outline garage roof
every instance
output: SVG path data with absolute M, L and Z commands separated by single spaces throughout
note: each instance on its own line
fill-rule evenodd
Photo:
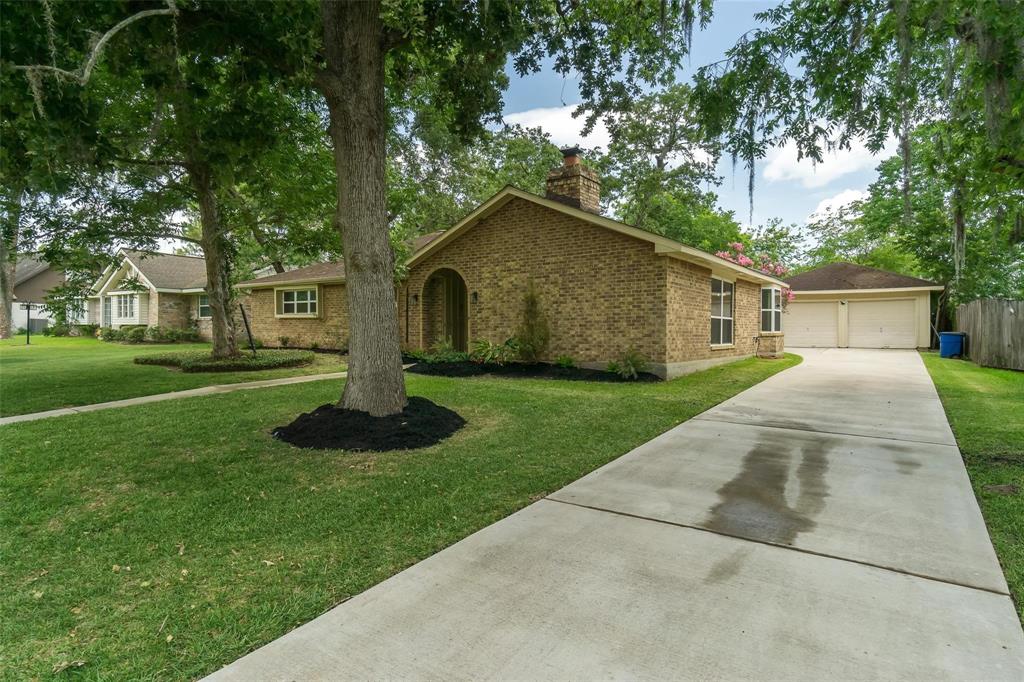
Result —
M 870 267 L 847 262 L 833 263 L 787 278 L 787 282 L 794 292 L 807 291 L 873 290 L 886 289 L 916 289 L 927 288 L 942 289 L 942 286 L 930 281 Z

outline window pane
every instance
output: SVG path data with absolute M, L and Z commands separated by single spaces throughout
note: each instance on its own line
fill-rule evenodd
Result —
M 772 312 L 767 310 L 761 312 L 761 332 L 768 332 L 772 331 Z
M 772 294 L 772 289 L 761 289 L 761 309 L 767 309 L 771 308 Z
M 298 291 L 294 292 L 295 294 L 296 301 L 302 302 L 308 300 L 308 292 L 303 290 L 304 291 Z
M 711 319 L 711 344 L 717 344 L 721 343 L 721 329 L 722 321 L 719 319 Z
M 310 314 L 316 314 L 317 310 L 317 304 L 315 300 L 309 303 L 309 310 Z
M 308 290 L 308 300 L 314 303 L 317 299 L 317 290 L 315 289 L 310 289 L 312 290 Z
M 722 281 L 717 279 L 711 279 L 711 289 L 712 293 L 721 293 L 722 289 Z
M 295 302 L 295 291 L 283 291 L 283 300 L 286 302 Z
M 729 344 L 733 343 L 733 321 L 725 318 L 722 322 L 722 344 Z
M 721 303 L 721 294 L 715 294 L 713 293 L 711 297 L 711 302 L 710 313 L 712 317 L 720 317 L 722 312 Z
M 283 306 L 283 314 L 295 314 L 295 303 L 286 301 Z
M 725 284 L 723 289 L 722 310 L 722 316 L 728 318 L 732 317 L 732 284 Z
M 774 307 L 777 311 L 781 309 L 781 289 L 774 289 Z
M 774 331 L 782 331 L 781 315 L 781 311 L 777 310 L 774 312 L 775 324 Z

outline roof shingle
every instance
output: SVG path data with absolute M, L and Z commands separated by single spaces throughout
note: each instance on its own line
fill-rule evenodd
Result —
M 126 251 L 125 256 L 156 289 L 198 289 L 205 288 L 207 281 L 205 265 L 205 259 L 201 257 L 138 251 Z
M 934 282 L 857 264 L 846 262 L 836 262 L 785 279 L 794 292 L 812 291 L 909 288 L 939 286 Z

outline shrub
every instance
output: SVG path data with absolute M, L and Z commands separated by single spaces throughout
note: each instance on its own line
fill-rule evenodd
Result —
M 314 353 L 310 351 L 296 350 L 265 350 L 254 355 L 247 353 L 232 358 L 214 359 L 208 351 L 197 350 L 195 351 L 178 351 L 141 356 L 133 359 L 136 364 L 178 367 L 185 372 L 207 372 L 250 371 L 299 366 L 311 363 L 314 359 Z
M 455 349 L 450 339 L 446 339 L 436 344 L 430 353 L 424 360 L 429 363 L 454 362 L 462 362 L 469 359 L 469 354 L 465 352 Z
M 631 348 L 616 360 L 608 363 L 607 371 L 618 374 L 622 378 L 628 380 L 635 380 L 639 378 L 640 373 L 645 372 L 648 366 L 648 361 L 644 356 Z
M 133 327 L 123 330 L 121 337 L 121 341 L 129 343 L 143 343 L 146 339 L 146 328 L 140 326 L 138 327 Z
M 44 329 L 43 334 L 48 336 L 61 337 L 66 337 L 71 336 L 71 327 L 65 324 L 57 323 Z
M 79 324 L 74 326 L 80 336 L 95 337 L 100 329 L 99 325 L 95 324 Z
M 290 341 L 290 337 L 286 336 L 279 336 L 279 346 L 283 348 L 288 347 Z
M 519 353 L 519 347 L 516 339 L 510 338 L 502 344 L 493 343 L 485 339 L 481 339 L 474 342 L 472 350 L 468 356 L 471 361 L 483 364 L 491 364 L 504 365 L 514 360 Z
M 522 359 L 527 362 L 535 362 L 544 355 L 547 349 L 550 335 L 547 320 L 541 308 L 540 297 L 533 280 L 529 279 L 527 285 L 527 289 L 524 295 L 522 319 L 517 335 L 519 354 Z
M 104 341 L 111 342 L 119 341 L 121 337 L 121 330 L 108 327 L 102 327 L 99 332 L 99 338 Z
M 561 355 L 556 359 L 555 364 L 559 367 L 566 369 L 571 369 L 576 368 L 577 364 L 574 358 L 570 356 L 566 355 Z
M 315 341 L 313 341 L 310 345 L 310 350 L 315 350 L 319 349 L 319 342 Z

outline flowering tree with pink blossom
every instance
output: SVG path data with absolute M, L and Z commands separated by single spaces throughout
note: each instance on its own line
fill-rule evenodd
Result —
M 776 277 L 782 277 L 788 272 L 789 268 L 782 264 L 774 261 L 766 254 L 760 254 L 753 258 L 745 253 L 746 247 L 742 242 L 732 242 L 727 245 L 728 249 L 715 252 L 716 256 L 742 266 L 758 270 L 766 274 Z M 791 302 L 796 297 L 789 287 L 782 287 L 783 302 Z

